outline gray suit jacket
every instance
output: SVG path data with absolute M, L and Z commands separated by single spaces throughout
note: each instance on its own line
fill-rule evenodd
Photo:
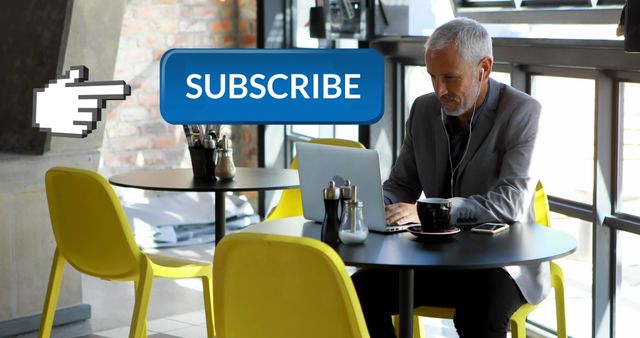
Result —
M 533 173 L 536 141 L 541 107 L 539 103 L 529 96 L 511 87 L 490 79 L 490 93 L 485 103 L 486 108 L 474 125 L 468 150 L 456 173 L 452 202 L 451 219 L 452 224 L 479 223 L 495 221 L 508 222 L 535 222 L 532 200 L 537 178 Z M 414 203 L 423 191 L 426 197 L 447 197 L 450 189 L 449 154 L 447 134 L 440 112 L 441 105 L 433 93 L 415 99 L 407 124 L 402 149 L 388 180 L 384 184 L 385 196 L 389 197 L 393 203 L 402 202 Z M 550 288 L 549 263 L 504 267 L 514 280 L 529 303 L 536 304 L 543 300 Z

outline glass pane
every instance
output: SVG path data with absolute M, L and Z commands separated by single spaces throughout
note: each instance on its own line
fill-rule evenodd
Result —
M 526 24 L 484 24 L 492 37 L 531 38 L 579 39 L 590 40 L 623 40 L 623 38 L 615 36 L 617 24 Z
M 616 292 L 617 296 L 616 301 L 616 317 L 615 328 L 617 337 L 634 337 L 638 336 L 638 329 L 634 324 L 640 317 L 640 257 L 637 253 L 640 246 L 640 236 L 630 233 L 617 231 L 618 239 L 617 245 L 619 262 L 618 266 L 620 287 Z
M 404 122 L 408 119 L 411 107 L 416 98 L 427 93 L 433 92 L 433 87 L 425 66 L 405 66 L 405 74 L 404 85 L 405 91 L 404 114 Z
M 309 20 L 310 8 L 316 4 L 311 1 L 295 1 L 294 19 L 295 31 L 294 35 L 295 37 L 294 46 L 301 48 L 318 48 L 319 40 L 315 38 L 311 38 L 310 35 Z
M 540 159 L 538 168 L 541 178 L 545 185 L 548 194 L 588 204 L 592 204 L 594 155 L 594 106 L 595 84 L 593 79 L 584 79 L 544 76 L 532 76 L 532 96 L 539 100 L 542 105 L 542 112 L 538 137 L 540 141 Z
M 483 6 L 488 7 L 514 7 L 514 2 L 510 0 L 505 1 L 501 0 L 465 0 L 461 3 L 463 7 L 479 7 Z
M 592 224 L 578 219 L 569 217 L 556 213 L 551 213 L 551 223 L 553 228 L 571 234 L 578 242 L 578 247 L 575 254 L 553 261 L 562 268 L 564 275 L 566 320 L 569 337 L 591 337 L 592 282 Z M 552 289 L 550 293 L 537 309 L 529 315 L 529 320 L 554 330 L 556 330 L 555 298 Z
M 510 85 L 511 83 L 510 73 L 504 72 L 491 71 L 491 78 L 492 78 L 500 82 L 505 84 Z
M 623 135 L 622 166 L 622 202 L 620 207 L 620 211 L 631 214 L 640 215 L 640 177 L 638 174 L 640 171 L 640 84 L 636 83 L 623 83 L 621 93 L 621 103 L 624 127 Z
M 358 141 L 359 137 L 359 134 L 358 125 L 336 125 L 335 128 L 335 138 L 346 139 L 351 140 Z
M 317 125 L 291 125 L 291 133 L 306 136 L 312 138 L 318 138 L 320 135 L 320 127 Z
M 590 6 L 590 0 L 523 0 L 520 6 L 528 6 L 539 7 L 543 6 L 548 7 L 558 7 L 563 5 L 586 6 Z

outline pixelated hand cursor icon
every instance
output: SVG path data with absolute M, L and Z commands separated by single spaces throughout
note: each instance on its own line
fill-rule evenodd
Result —
M 84 66 L 74 66 L 61 77 L 51 81 L 43 88 L 34 88 L 33 126 L 45 132 L 50 132 L 54 135 L 59 136 L 76 137 L 83 138 L 97 128 L 97 122 L 101 120 L 101 111 L 106 105 L 106 100 L 124 100 L 131 92 L 130 86 L 121 80 L 109 81 L 85 82 L 88 78 L 88 69 Z

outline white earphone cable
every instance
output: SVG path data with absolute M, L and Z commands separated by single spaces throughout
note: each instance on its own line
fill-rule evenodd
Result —
M 451 145 L 449 135 L 444 124 L 445 115 L 444 108 L 441 104 L 441 118 L 443 127 L 445 130 L 445 134 L 447 139 L 448 151 L 448 157 L 450 168 L 452 168 L 451 172 L 450 183 L 450 191 L 451 197 L 454 197 L 454 188 L 455 174 L 457 170 L 463 161 L 468 151 L 471 139 L 473 127 L 473 121 L 476 111 L 477 106 L 477 102 L 480 93 L 482 76 L 484 75 L 484 70 L 483 68 L 474 103 L 472 115 L 469 121 L 469 134 L 465 148 L 462 156 L 457 164 L 454 169 L 453 165 L 451 153 Z

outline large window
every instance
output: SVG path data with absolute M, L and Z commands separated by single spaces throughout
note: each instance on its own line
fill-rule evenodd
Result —
M 576 201 L 590 206 L 593 200 L 594 136 L 595 101 L 595 80 L 589 79 L 539 75 L 532 75 L 531 80 L 531 95 L 541 103 L 542 109 L 539 135 L 539 167 L 540 177 L 549 195 L 562 198 L 572 203 Z M 591 337 L 591 326 L 584 323 L 591 323 L 592 285 L 593 262 L 592 257 L 592 223 L 575 218 L 553 213 L 552 222 L 553 227 L 571 234 L 578 242 L 578 250 L 570 256 L 556 261 L 564 271 L 566 315 L 568 334 L 573 337 Z M 541 305 L 542 309 L 535 311 L 530 315 L 529 320 L 553 331 L 557 330 L 555 312 L 555 299 L 551 294 Z
M 345 48 L 358 48 L 358 41 L 353 39 L 342 39 L 334 41 L 330 41 L 323 39 L 312 38 L 310 35 L 309 21 L 310 11 L 316 4 L 312 1 L 308 1 L 292 0 L 294 10 L 292 14 L 292 22 L 293 30 L 292 42 L 294 47 L 299 48 L 320 48 L 324 47 Z M 315 138 L 338 138 L 358 141 L 359 135 L 358 125 L 287 125 L 285 131 L 287 144 L 286 148 L 288 153 L 287 160 L 295 156 L 293 142 Z
M 591 204 L 593 199 L 594 118 L 595 88 L 595 80 L 537 75 L 532 77 L 531 95 L 542 104 L 542 114 L 540 123 L 539 142 L 541 157 L 539 169 L 541 178 L 547 189 L 548 194 L 570 200 Z
M 456 6 L 457 16 L 463 16 L 472 18 L 484 23 L 494 37 L 548 38 L 561 39 L 576 39 L 591 40 L 595 39 L 610 40 L 621 39 L 616 36 L 616 28 L 624 0 L 524 0 L 520 1 L 486 0 L 462 0 L 453 2 Z
M 623 83 L 620 88 L 621 96 L 621 112 L 623 116 L 622 175 L 621 195 L 622 200 L 618 210 L 622 212 L 635 215 L 640 215 L 640 113 L 640 84 L 636 83 Z
M 576 254 L 555 261 L 564 269 L 568 328 L 570 337 L 635 337 L 633 321 L 640 313 L 640 260 L 634 250 L 640 245 L 640 178 L 640 115 L 640 59 L 624 52 L 622 38 L 615 35 L 624 0 L 529 0 L 525 1 L 499 0 L 462 0 L 457 1 L 373 1 L 374 34 L 365 42 L 385 55 L 386 69 L 397 76 L 386 80 L 385 94 L 386 110 L 382 121 L 367 132 L 377 150 L 391 148 L 396 157 L 401 145 L 405 121 L 415 97 L 433 91 L 422 60 L 424 37 L 453 16 L 471 17 L 483 23 L 493 37 L 496 68 L 506 73 L 493 72 L 491 76 L 533 96 L 542 103 L 540 141 L 542 160 L 540 175 L 550 197 L 554 228 L 568 232 L 579 241 Z M 308 9 L 315 3 L 289 0 L 299 7 L 293 45 L 303 47 L 328 46 L 327 41 L 308 39 Z M 529 321 L 552 330 L 556 327 L 554 298 L 550 296 L 530 317 Z M 321 137 L 340 134 L 339 126 L 289 126 L 287 134 L 296 137 Z M 609 255 L 618 252 L 618 264 L 614 270 Z M 451 329 L 440 331 L 441 336 L 457 336 Z M 615 290 L 608 287 L 610 281 L 617 281 Z M 611 320 L 610 313 L 615 313 L 615 321 Z M 339 40 L 330 45 L 341 46 Z
M 542 105 L 542 112 L 539 137 L 541 156 L 540 175 L 549 195 L 589 208 L 593 199 L 594 138 L 595 100 L 595 80 L 586 78 L 565 77 L 546 75 L 531 75 L 529 80 L 531 93 Z M 591 321 L 593 297 L 592 293 L 593 267 L 593 236 L 592 223 L 578 218 L 553 212 L 552 217 L 552 227 L 570 234 L 578 240 L 578 249 L 573 255 L 554 261 L 564 270 L 566 315 L 568 334 L 573 337 L 592 337 Z M 434 91 L 424 66 L 404 66 L 404 90 L 403 107 L 404 121 L 408 116 L 411 105 L 417 96 Z M 555 300 L 552 293 L 528 319 L 536 325 L 552 332 L 557 329 L 555 310 Z M 511 81 L 510 73 L 493 71 L 491 75 L 495 79 L 508 85 Z M 624 105 L 638 107 L 640 103 L 626 99 Z M 625 147 L 630 147 L 633 142 L 628 137 L 625 141 Z M 451 323 L 445 321 L 439 324 L 450 329 Z M 625 125 L 625 133 L 629 134 L 630 122 Z M 631 85 L 625 85 L 625 93 L 630 92 Z M 636 116 L 636 123 L 640 123 L 640 116 Z M 640 200 L 640 191 L 635 195 Z M 640 90 L 640 86 L 636 86 L 634 90 Z M 636 127 L 640 132 L 640 124 Z
M 591 337 L 591 326 L 584 323 L 591 323 L 592 283 L 592 235 L 591 224 L 578 219 L 555 213 L 551 213 L 551 227 L 567 233 L 578 240 L 578 249 L 571 255 L 555 261 L 562 269 L 564 274 L 566 317 L 568 335 L 572 337 Z M 553 288 L 547 298 L 542 302 L 537 310 L 531 313 L 528 319 L 542 326 L 555 331 L 557 326 Z
M 619 231 L 618 234 L 618 281 L 619 285 L 616 302 L 616 321 L 615 325 L 617 337 L 638 337 L 638 330 L 635 323 L 640 317 L 640 255 L 638 255 L 638 249 L 640 246 L 640 236 L 626 232 Z

